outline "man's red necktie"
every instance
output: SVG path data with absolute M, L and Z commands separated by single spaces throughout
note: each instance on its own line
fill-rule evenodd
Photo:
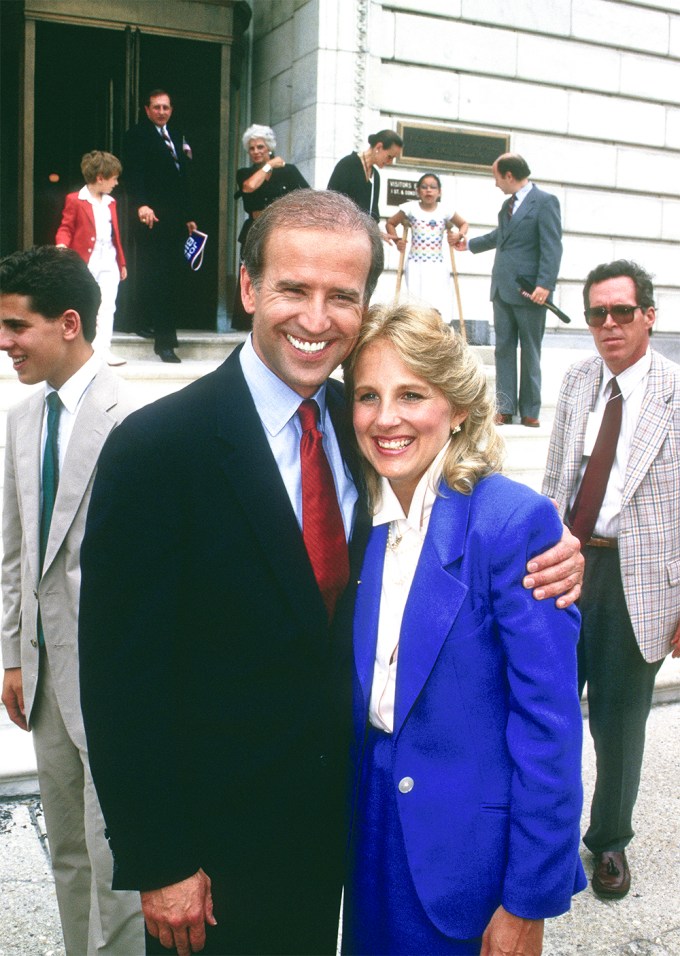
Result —
M 349 574 L 349 558 L 342 517 L 338 501 L 331 469 L 322 444 L 322 436 L 317 427 L 319 409 L 316 401 L 310 399 L 302 402 L 298 410 L 303 433 L 300 444 L 300 452 L 302 487 L 302 527 L 305 546 L 330 619 L 333 614 L 336 602 L 348 582 Z
M 599 432 L 570 515 L 572 533 L 584 544 L 590 539 L 601 508 L 615 456 L 621 424 L 623 398 L 616 378 L 611 379 L 611 395 L 607 402 Z

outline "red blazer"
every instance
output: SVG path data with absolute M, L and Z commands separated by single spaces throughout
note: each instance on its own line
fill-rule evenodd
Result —
M 60 227 L 57 232 L 55 241 L 57 245 L 62 244 L 74 249 L 87 264 L 93 251 L 96 235 L 94 217 L 91 203 L 84 199 L 80 199 L 77 192 L 67 194 Z M 110 205 L 112 228 L 112 239 L 116 252 L 117 263 L 120 270 L 125 266 L 126 262 L 121 242 L 117 214 L 116 202 L 113 198 Z

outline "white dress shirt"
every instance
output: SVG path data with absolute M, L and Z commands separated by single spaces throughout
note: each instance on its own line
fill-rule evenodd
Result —
M 429 521 L 441 475 L 443 459 L 449 446 L 447 442 L 418 483 L 406 516 L 388 480 L 381 479 L 381 503 L 373 518 L 373 526 L 390 523 L 383 573 L 376 653 L 369 709 L 369 720 L 372 725 L 389 733 L 393 732 L 398 650 L 403 614 L 429 525 Z
M 103 250 L 113 249 L 112 234 L 112 224 L 110 207 L 113 201 L 109 195 L 102 194 L 101 201 L 97 201 L 87 187 L 83 186 L 78 194 L 78 199 L 88 201 L 91 205 L 95 223 L 96 245 Z
M 622 421 L 615 456 L 602 505 L 593 532 L 595 537 L 617 538 L 619 529 L 619 518 L 629 456 L 647 385 L 651 360 L 649 349 L 637 362 L 616 376 L 603 364 L 602 379 L 594 409 L 589 413 L 586 430 L 583 455 L 579 477 L 570 504 L 570 508 L 574 502 L 601 425 L 605 407 L 610 397 L 609 382 L 616 377 L 622 396 Z
M 48 408 L 46 398 L 52 392 L 57 391 L 62 405 L 59 420 L 58 442 L 59 462 L 59 473 L 61 474 L 76 418 L 84 397 L 95 376 L 102 366 L 102 360 L 94 353 L 58 390 L 46 383 L 41 444 L 41 471 L 47 435 L 47 414 Z
M 302 491 L 300 457 L 301 424 L 297 413 L 302 397 L 285 383 L 266 366 L 255 352 L 250 334 L 239 356 L 244 376 L 299 524 L 302 528 Z M 358 495 L 352 477 L 343 460 L 326 403 L 326 386 L 324 383 L 312 397 L 318 403 L 320 411 L 318 429 L 323 435 L 323 447 L 331 468 L 347 540 L 350 538 Z
M 515 202 L 512 211 L 512 215 L 514 216 L 525 198 L 531 192 L 533 185 L 530 181 L 515 193 Z

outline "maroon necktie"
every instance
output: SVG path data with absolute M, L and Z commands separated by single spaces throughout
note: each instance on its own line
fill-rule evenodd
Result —
M 174 162 L 179 171 L 179 163 L 173 142 L 172 141 L 166 128 L 167 127 L 161 127 L 161 134 L 163 139 L 166 146 L 170 152 Z
M 298 411 L 303 433 L 300 444 L 302 491 L 302 527 L 305 546 L 330 619 L 333 614 L 336 602 L 346 585 L 349 577 L 349 558 L 342 517 L 338 501 L 331 469 L 322 444 L 322 436 L 317 427 L 319 409 L 316 401 L 310 399 L 301 402 Z
M 513 194 L 508 204 L 507 211 L 508 218 L 511 219 L 512 217 L 517 198 L 516 194 Z
M 599 432 L 582 480 L 574 505 L 571 510 L 571 530 L 583 545 L 590 539 L 602 504 L 616 452 L 622 417 L 622 395 L 616 378 L 611 379 L 611 394 L 607 402 Z

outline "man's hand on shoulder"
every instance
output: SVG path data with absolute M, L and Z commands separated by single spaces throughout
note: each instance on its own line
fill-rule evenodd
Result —
M 7 668 L 4 673 L 2 693 L 1 699 L 11 720 L 22 729 L 27 731 L 28 727 L 25 712 L 21 667 Z
M 192 953 L 202 951 L 206 941 L 205 924 L 217 925 L 213 912 L 210 877 L 200 868 L 194 875 L 178 883 L 166 887 L 142 892 L 141 897 L 142 908 L 149 934 L 160 940 L 161 944 L 167 948 L 176 948 L 179 956 L 188 956 Z
M 515 916 L 500 906 L 493 915 L 483 935 L 480 956 L 540 956 L 542 949 L 544 926 L 544 921 L 525 919 Z
M 533 591 L 533 595 L 536 600 L 557 597 L 557 607 L 566 608 L 575 602 L 580 596 L 583 577 L 584 559 L 580 551 L 580 544 L 577 538 L 564 526 L 561 540 L 553 547 L 529 561 L 527 565 L 528 575 L 523 578 L 523 586 Z

